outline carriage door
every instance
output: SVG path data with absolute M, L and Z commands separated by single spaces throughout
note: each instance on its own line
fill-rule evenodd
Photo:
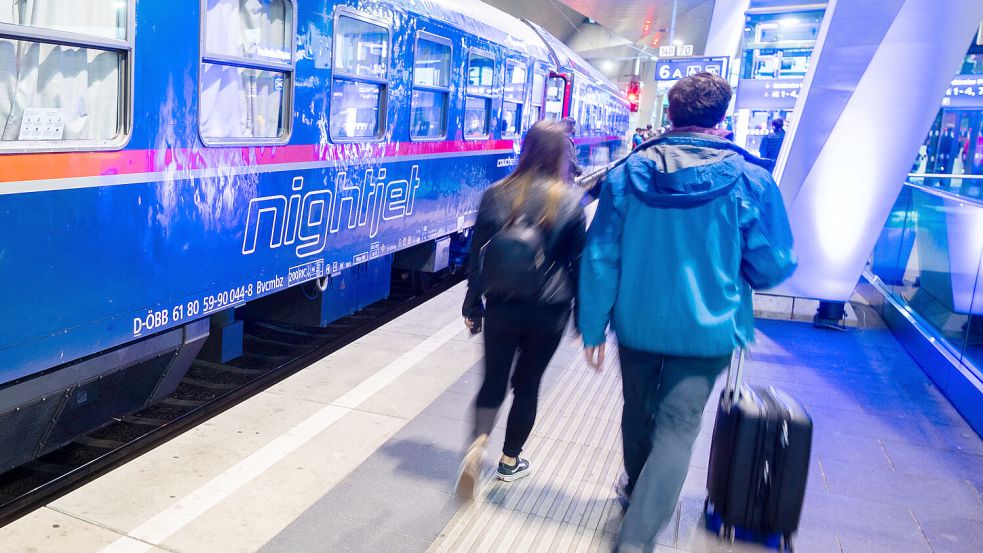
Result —
M 559 120 L 563 118 L 569 109 L 570 99 L 570 93 L 569 80 L 567 75 L 550 72 L 547 82 L 546 93 L 545 118 L 552 120 Z

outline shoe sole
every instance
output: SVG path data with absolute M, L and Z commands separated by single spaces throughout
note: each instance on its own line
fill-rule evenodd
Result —
M 527 469 L 515 474 L 509 475 L 504 475 L 500 473 L 496 473 L 499 480 L 506 482 L 511 482 L 527 476 L 531 473 L 532 469 L 531 467 Z
M 475 488 L 477 480 L 476 476 L 477 472 L 477 467 L 471 467 L 463 465 L 458 476 L 455 494 L 464 499 L 473 499 L 475 495 Z
M 459 469 L 455 491 L 458 496 L 467 499 L 473 499 L 475 495 L 475 490 L 480 470 L 480 466 L 487 438 L 483 440 L 480 437 L 473 442 L 466 453 Z

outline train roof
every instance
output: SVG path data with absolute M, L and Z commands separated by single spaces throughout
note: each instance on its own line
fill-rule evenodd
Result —
M 590 79 L 596 85 L 621 99 L 621 93 L 617 86 L 608 79 L 603 74 L 543 28 L 527 20 L 521 20 L 508 13 L 477 0 L 393 0 L 406 8 L 452 25 L 467 33 L 482 37 L 545 61 L 553 61 L 559 68 L 574 70 Z
M 523 21 L 537 33 L 550 49 L 553 56 L 560 67 L 574 70 L 590 78 L 596 85 L 613 93 L 620 98 L 620 89 L 592 65 L 583 59 L 565 44 L 537 24 L 528 20 Z
M 409 9 L 452 25 L 464 31 L 523 52 L 545 61 L 551 59 L 549 48 L 535 31 L 522 23 L 520 19 L 478 0 L 400 0 L 397 4 L 402 4 Z

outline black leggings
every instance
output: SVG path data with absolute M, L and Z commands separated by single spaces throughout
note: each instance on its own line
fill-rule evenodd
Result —
M 536 418 L 539 386 L 544 372 L 561 340 L 569 317 L 569 305 L 544 305 L 489 302 L 485 316 L 485 375 L 476 403 L 476 434 L 489 433 L 494 422 L 494 415 L 506 397 L 510 376 L 514 399 L 508 418 L 503 454 L 510 457 L 518 456 L 531 431 Z

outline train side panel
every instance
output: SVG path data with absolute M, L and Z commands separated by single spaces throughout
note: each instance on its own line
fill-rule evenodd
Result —
M 138 2 L 135 64 L 134 133 L 125 151 L 81 153 L 65 164 L 63 154 L 36 154 L 31 168 L 0 186 L 27 192 L 0 194 L 0 384 L 141 338 L 341 269 L 472 225 L 481 191 L 511 170 L 517 151 L 515 140 L 502 140 L 496 124 L 489 140 L 470 141 L 462 139 L 463 99 L 460 90 L 466 70 L 465 48 L 476 47 L 494 53 L 501 64 L 506 50 L 440 23 L 378 6 L 366 11 L 392 26 L 394 55 L 389 70 L 388 132 L 380 142 L 333 145 L 323 132 L 329 118 L 331 69 L 323 66 L 325 39 L 332 37 L 331 3 L 322 10 L 302 1 L 298 15 L 293 134 L 288 146 L 204 147 L 198 135 L 199 25 L 197 19 L 159 3 Z M 449 140 L 416 143 L 408 137 L 410 52 L 416 27 L 448 35 L 454 45 Z M 498 113 L 502 95 L 496 93 L 491 112 Z

